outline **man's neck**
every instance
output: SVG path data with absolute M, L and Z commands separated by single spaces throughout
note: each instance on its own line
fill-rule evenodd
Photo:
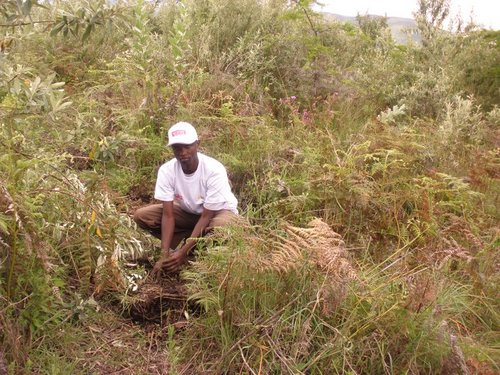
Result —
M 193 165 L 182 165 L 181 163 L 181 167 L 185 175 L 190 175 L 196 172 L 197 169 L 199 164 L 199 160 L 196 160 L 196 161 L 191 164 Z

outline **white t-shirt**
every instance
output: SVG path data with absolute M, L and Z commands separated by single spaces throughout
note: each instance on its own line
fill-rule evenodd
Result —
M 225 167 L 218 161 L 204 154 L 198 153 L 199 164 L 197 169 L 193 174 L 188 175 L 183 172 L 181 165 L 175 158 L 163 164 L 159 170 L 155 190 L 155 199 L 162 201 L 176 201 L 184 211 L 197 214 L 201 214 L 204 208 L 215 211 L 223 209 L 231 210 L 232 212 L 237 213 L 237 199 L 231 191 Z

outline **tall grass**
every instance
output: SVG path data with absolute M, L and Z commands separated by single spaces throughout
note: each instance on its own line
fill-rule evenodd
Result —
M 394 255 L 375 265 L 371 260 L 360 258 L 351 267 L 338 257 L 331 263 L 322 267 L 318 262 L 324 262 L 328 257 L 315 258 L 314 253 L 322 249 L 329 234 L 314 227 L 308 233 L 304 242 L 288 237 L 293 233 L 282 227 L 270 230 L 256 229 L 254 233 L 232 230 L 222 245 L 212 246 L 198 258 L 192 269 L 183 274 L 189 282 L 193 299 L 203 307 L 204 311 L 201 316 L 193 318 L 192 328 L 183 335 L 184 357 L 195 371 L 232 373 L 236 371 L 294 373 L 397 373 L 401 372 L 422 373 L 434 373 L 446 365 L 451 352 L 449 324 L 454 330 L 467 325 L 471 314 L 480 314 L 475 301 L 489 302 L 474 293 L 471 286 L 451 279 L 429 265 L 412 266 L 405 258 L 410 257 L 412 251 L 407 246 L 395 250 Z M 342 267 L 352 268 L 351 276 L 343 272 Z M 339 278 L 332 277 L 333 273 L 339 273 Z M 281 244 L 272 238 L 280 238 Z

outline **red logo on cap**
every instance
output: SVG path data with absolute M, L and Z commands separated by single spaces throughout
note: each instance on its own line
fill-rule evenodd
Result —
M 180 136 L 181 135 L 185 135 L 186 133 L 186 131 L 184 130 L 176 130 L 172 132 L 172 137 Z

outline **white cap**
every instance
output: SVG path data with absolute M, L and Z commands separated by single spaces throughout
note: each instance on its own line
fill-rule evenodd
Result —
M 178 122 L 171 127 L 168 132 L 168 145 L 179 144 L 191 144 L 198 140 L 198 136 L 196 131 L 194 127 L 190 124 L 186 122 Z

